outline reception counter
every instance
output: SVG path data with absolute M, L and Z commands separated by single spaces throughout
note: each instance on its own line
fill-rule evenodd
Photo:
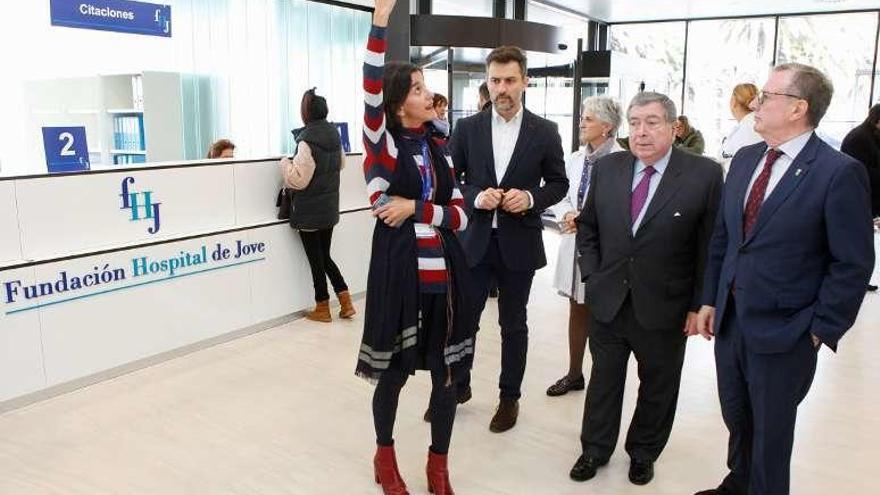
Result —
M 64 175 L 0 178 L 0 410 L 13 408 L 133 370 L 205 346 L 276 325 L 314 304 L 310 270 L 298 236 L 285 222 L 276 220 L 275 198 L 281 183 L 277 159 L 250 161 L 172 163 L 149 167 Z M 342 177 L 340 222 L 334 233 L 333 253 L 353 293 L 364 291 L 373 221 L 369 212 L 360 155 L 348 155 Z

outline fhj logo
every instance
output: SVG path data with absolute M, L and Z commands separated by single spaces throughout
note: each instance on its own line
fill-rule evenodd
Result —
M 160 208 L 161 203 L 153 203 L 152 198 L 152 191 L 132 192 L 129 187 L 135 183 L 134 177 L 125 177 L 121 183 L 121 192 L 122 204 L 121 209 L 127 209 L 131 211 L 130 221 L 153 220 L 153 226 L 147 229 L 148 233 L 155 234 L 160 230 Z

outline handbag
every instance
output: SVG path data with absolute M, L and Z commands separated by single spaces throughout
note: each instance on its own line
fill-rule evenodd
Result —
M 291 195 L 292 191 L 288 191 L 285 187 L 281 187 L 278 193 L 275 204 L 279 209 L 277 216 L 278 220 L 287 220 L 290 218 L 291 202 Z

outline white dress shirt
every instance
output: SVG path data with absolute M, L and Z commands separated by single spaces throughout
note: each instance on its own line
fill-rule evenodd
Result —
M 782 152 L 773 165 L 763 200 L 767 198 L 778 184 L 794 160 L 806 145 L 814 131 L 810 130 L 780 145 L 777 149 Z M 754 171 L 743 201 L 743 210 L 748 200 L 749 195 L 754 183 L 763 169 L 766 160 L 766 156 L 770 148 L 768 147 Z
M 496 177 L 499 183 L 500 183 L 509 165 L 519 134 L 522 122 L 524 109 L 521 107 L 514 117 L 507 121 L 499 114 L 493 106 L 492 111 L 492 143 L 494 158 L 494 162 Z
M 668 165 L 671 155 L 672 148 L 670 148 L 665 155 L 652 166 L 656 172 L 652 175 L 650 179 L 648 195 L 644 205 L 638 216 L 632 226 L 632 234 L 635 235 L 648 209 Z M 635 171 L 633 179 L 631 191 L 634 191 L 644 175 L 644 170 L 649 166 L 639 159 L 637 159 L 635 165 Z
M 499 186 L 509 165 L 518 139 L 523 119 L 524 107 L 520 107 L 519 111 L 508 121 L 496 111 L 493 105 L 491 122 L 492 134 L 492 143 L 495 173 Z M 480 207 L 483 193 L 479 193 L 475 201 L 475 206 Z M 492 227 L 497 229 L 497 212 L 494 212 Z M 535 204 L 531 193 L 526 191 L 529 197 L 529 208 Z

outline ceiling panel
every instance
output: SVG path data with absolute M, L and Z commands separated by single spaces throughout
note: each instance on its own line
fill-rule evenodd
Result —
M 557 6 L 581 13 L 595 19 L 614 23 L 636 21 L 717 17 L 782 14 L 812 12 L 835 12 L 847 10 L 880 9 L 880 0 L 695 0 L 541 0 L 540 3 Z

